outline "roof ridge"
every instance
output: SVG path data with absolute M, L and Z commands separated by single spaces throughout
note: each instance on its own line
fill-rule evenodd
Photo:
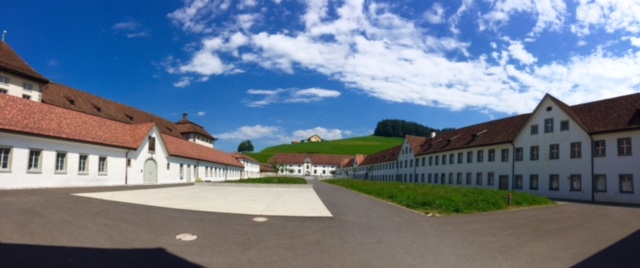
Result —
M 50 81 L 45 77 L 43 76 L 34 69 L 4 41 L 0 41 L 0 68 L 5 69 L 10 72 L 25 76 L 43 83 L 47 83 Z

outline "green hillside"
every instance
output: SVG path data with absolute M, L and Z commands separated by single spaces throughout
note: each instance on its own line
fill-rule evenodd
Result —
M 314 153 L 327 154 L 350 155 L 361 154 L 368 155 L 402 144 L 403 140 L 402 138 L 396 138 L 372 136 L 365 136 L 359 137 L 338 140 L 327 141 L 315 143 L 285 144 L 269 147 L 264 149 L 260 152 L 256 153 L 245 153 L 248 155 L 263 163 L 267 163 L 268 159 L 276 153 Z

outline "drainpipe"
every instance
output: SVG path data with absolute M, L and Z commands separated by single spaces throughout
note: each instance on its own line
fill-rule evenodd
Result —
M 516 158 L 515 151 L 515 144 L 512 142 L 511 141 L 513 157 L 511 157 L 512 166 L 512 170 L 511 174 L 512 182 L 510 188 L 512 192 L 514 190 L 515 178 L 515 156 Z M 523 159 L 524 157 L 524 151 L 523 153 Z
M 593 143 L 593 137 L 590 135 L 589 134 L 591 150 L 591 160 L 590 158 L 591 166 L 591 179 L 592 183 L 591 196 L 591 201 L 594 202 L 595 200 L 595 191 L 596 185 L 594 171 L 594 162 Z
M 128 185 L 128 164 L 129 160 L 128 156 L 130 152 L 130 150 L 126 150 L 128 151 L 125 154 L 125 185 Z

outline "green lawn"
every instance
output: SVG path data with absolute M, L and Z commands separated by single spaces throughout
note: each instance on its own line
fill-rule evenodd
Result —
M 307 184 L 306 180 L 302 178 L 292 177 L 263 177 L 265 178 L 246 179 L 230 181 L 224 181 L 227 183 L 246 183 L 267 184 Z
M 549 205 L 554 204 L 554 202 L 545 197 L 541 197 L 533 195 L 521 193 L 513 193 L 512 205 L 508 206 L 508 192 L 504 191 L 475 188 L 469 188 L 421 184 L 414 184 L 394 182 L 377 182 L 348 179 L 342 179 L 338 180 L 326 180 L 325 182 L 346 188 L 387 201 L 421 212 L 427 214 L 432 213 L 445 215 L 450 214 L 475 213 L 504 210 L 525 207 Z
M 311 153 L 326 154 L 349 155 L 363 154 L 367 155 L 379 152 L 390 148 L 402 144 L 403 140 L 402 138 L 395 138 L 372 136 L 365 136 L 360 137 L 314 143 L 286 144 L 279 145 L 266 148 L 257 153 L 246 153 L 247 155 L 252 157 L 262 163 L 267 163 L 270 157 L 277 153 Z

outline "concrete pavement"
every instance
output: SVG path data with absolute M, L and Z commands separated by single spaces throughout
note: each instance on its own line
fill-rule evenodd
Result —
M 89 193 L 79 193 L 73 195 L 113 201 L 168 208 L 212 212 L 272 216 L 326 217 L 333 216 L 320 200 L 310 184 L 299 187 L 266 185 L 264 186 L 247 184 L 229 183 L 223 184 L 213 183 L 167 188 Z
M 549 207 L 490 213 L 433 218 L 337 187 L 312 180 L 313 188 L 334 217 L 290 217 L 268 216 L 267 222 L 255 222 L 252 215 L 231 214 L 174 209 L 107 201 L 71 195 L 101 189 L 53 189 L 26 191 L 0 191 L 0 259 L 7 267 L 134 267 L 145 266 L 164 267 L 457 267 L 640 267 L 640 208 L 571 203 Z M 190 242 L 176 240 L 176 234 L 193 233 L 199 238 Z

